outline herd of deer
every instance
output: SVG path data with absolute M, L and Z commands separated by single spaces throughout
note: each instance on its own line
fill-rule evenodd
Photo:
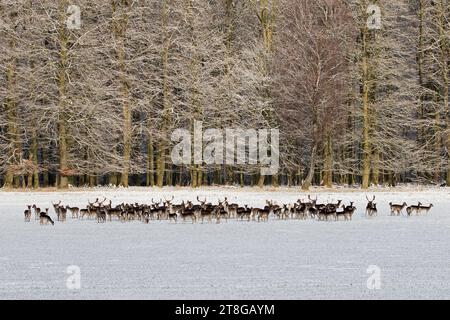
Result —
M 419 215 L 429 212 L 433 206 L 433 204 L 426 206 L 420 202 L 416 205 L 410 205 L 409 207 L 405 201 L 403 204 L 395 204 L 391 202 L 389 204 L 391 212 L 390 215 L 393 216 L 399 216 L 403 214 L 403 210 L 406 208 L 407 217 L 414 214 Z M 370 217 L 377 216 L 378 212 L 377 207 L 375 201 L 375 195 L 371 200 L 366 196 L 368 202 L 366 208 L 366 215 Z
M 96 219 L 99 224 L 115 219 L 123 222 L 136 220 L 148 223 L 152 220 L 167 220 L 177 222 L 180 218 L 184 223 L 187 219 L 193 223 L 203 221 L 220 223 L 221 220 L 233 219 L 250 221 L 267 222 L 270 215 L 280 219 L 315 219 L 320 221 L 339 220 L 350 221 L 356 209 L 352 202 L 348 205 L 342 204 L 342 199 L 334 203 L 318 203 L 316 198 L 308 197 L 308 201 L 298 199 L 295 203 L 279 205 L 267 199 L 265 208 L 251 208 L 246 205 L 242 207 L 235 203 L 230 203 L 226 197 L 215 205 L 197 197 L 198 204 L 194 204 L 190 201 L 183 201 L 179 204 L 173 204 L 174 196 L 171 200 L 164 199 L 157 202 L 153 201 L 151 205 L 135 203 L 131 204 L 123 203 L 112 207 L 112 201 L 105 198 L 102 202 L 98 199 L 94 202 L 88 202 L 86 208 L 71 207 L 61 205 L 61 200 L 57 203 L 52 203 L 57 217 L 57 221 L 66 222 L 68 211 L 73 219 Z M 389 203 L 392 215 L 402 215 L 402 210 L 406 208 L 407 215 L 427 213 L 434 205 L 424 206 L 419 201 L 418 205 L 397 204 Z M 36 205 L 30 206 L 24 212 L 26 222 L 31 222 L 32 210 L 34 210 L 35 220 L 39 220 L 41 224 L 55 223 L 50 216 L 47 207 L 43 213 Z M 373 217 L 378 215 L 375 197 L 371 200 L 366 196 L 368 203 L 366 207 L 366 216 Z

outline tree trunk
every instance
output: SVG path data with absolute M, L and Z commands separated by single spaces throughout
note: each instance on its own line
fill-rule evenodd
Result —
M 314 176 L 315 168 L 315 161 L 317 150 L 317 145 L 314 145 L 311 152 L 311 157 L 310 161 L 308 174 L 306 178 L 303 182 L 302 186 L 302 190 L 309 190 L 310 186 L 311 187 Z
M 154 167 L 154 155 L 153 140 L 150 131 L 149 132 L 149 133 L 147 145 L 147 170 L 146 185 L 148 186 L 152 186 L 152 188 L 155 184 L 154 177 L 154 171 L 153 173 Z
M 170 105 L 169 96 L 169 57 L 170 37 L 168 29 L 169 9 L 168 0 L 163 0 L 162 18 L 162 22 L 163 46 L 162 58 L 163 78 L 163 116 L 161 130 L 161 139 L 158 148 L 158 155 L 156 173 L 157 171 L 157 186 L 162 187 L 164 183 L 166 155 L 166 145 L 164 139 L 167 129 L 169 122 Z
M 114 36 L 117 43 L 116 48 L 116 52 L 119 68 L 120 81 L 122 86 L 121 91 L 121 95 L 123 114 L 123 166 L 121 174 L 121 180 L 120 184 L 125 187 L 129 187 L 129 175 L 131 163 L 131 149 L 132 119 L 129 88 L 129 83 L 127 78 L 125 41 L 127 25 L 128 25 L 128 13 L 126 11 L 129 5 L 128 1 L 121 0 L 121 12 L 119 16 L 116 1 L 112 0 L 113 22 L 113 26 Z
M 59 104 L 58 127 L 59 158 L 59 179 L 58 188 L 68 188 L 68 183 L 67 171 L 68 169 L 68 154 L 67 131 L 67 72 L 68 56 L 67 47 L 68 39 L 65 28 L 67 1 L 63 0 L 60 0 L 59 5 L 59 40 L 60 48 L 59 57 L 60 61 L 58 73 Z
M 448 68 L 449 62 L 448 63 L 449 55 L 449 49 L 447 41 L 449 32 L 446 28 L 447 7 L 446 6 L 448 1 L 440 0 L 439 27 L 439 37 L 440 59 L 440 67 L 442 75 L 443 88 L 442 92 L 443 100 L 443 111 L 445 114 L 445 120 L 447 132 L 444 138 L 447 151 L 446 185 L 450 187 L 450 137 L 449 94 L 449 72 Z
M 325 158 L 324 179 L 324 184 L 327 188 L 331 188 L 332 187 L 333 177 L 333 154 L 332 150 L 331 133 L 328 133 L 327 135 L 325 149 Z
M 362 183 L 362 189 L 368 189 L 370 182 L 371 156 L 370 126 L 369 93 L 369 64 L 368 41 L 367 36 L 368 30 L 366 26 L 362 31 L 362 44 L 363 48 L 362 73 L 363 97 L 362 95 L 363 118 L 363 160 Z
M 6 106 L 7 110 L 7 134 L 10 146 L 8 156 L 8 165 L 4 183 L 5 187 L 12 187 L 14 178 L 14 171 L 13 167 L 14 165 L 16 141 L 17 137 L 16 114 L 16 107 L 15 100 L 13 97 L 14 86 L 13 82 L 14 82 L 15 67 L 13 63 L 8 67 L 7 77 L 8 79 L 8 92 L 9 96 L 7 100 Z

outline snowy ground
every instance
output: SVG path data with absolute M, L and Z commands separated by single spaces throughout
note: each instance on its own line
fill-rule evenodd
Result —
M 450 298 L 450 189 L 393 192 L 389 190 L 376 193 L 380 216 L 372 219 L 363 217 L 363 209 L 366 203 L 364 193 L 352 192 L 330 193 L 318 192 L 319 201 L 336 200 L 355 201 L 358 210 L 352 222 L 280 221 L 272 219 L 267 223 L 231 221 L 227 223 L 215 224 L 152 222 L 147 225 L 139 222 L 98 224 L 92 221 L 69 220 L 63 224 L 56 222 L 54 226 L 41 226 L 33 220 L 30 224 L 23 222 L 24 205 L 35 203 L 42 208 L 51 207 L 51 200 L 62 199 L 65 204 L 81 206 L 97 197 L 106 196 L 114 202 L 145 202 L 171 194 L 175 194 L 175 202 L 200 196 L 212 201 L 227 196 L 230 200 L 253 206 L 264 206 L 264 199 L 273 199 L 279 203 L 293 201 L 305 195 L 293 190 L 267 191 L 213 188 L 205 190 L 176 189 L 150 190 L 145 189 L 76 191 L 45 193 L 0 192 L 0 299 L 338 299 L 413 299 Z M 388 205 L 389 201 L 416 203 L 433 203 L 434 207 L 428 216 L 412 217 L 389 217 Z M 81 289 L 71 290 L 66 287 L 67 269 L 71 265 L 80 266 Z M 381 288 L 373 290 L 367 288 L 367 280 L 371 275 L 366 272 L 371 264 L 380 267 Z

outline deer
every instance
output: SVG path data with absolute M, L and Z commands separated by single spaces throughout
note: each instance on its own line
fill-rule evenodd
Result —
M 351 201 L 349 206 L 342 205 L 342 207 L 344 210 L 344 216 L 346 220 L 352 220 L 352 217 L 355 211 L 356 211 L 356 207 L 353 204 L 355 203 Z
M 45 210 L 45 213 L 43 212 L 40 213 L 40 224 L 42 225 L 50 223 L 53 225 L 54 225 L 54 222 L 49 215 L 48 212 L 49 209 L 47 207 Z
M 88 207 L 85 209 L 80 209 L 79 214 L 79 216 L 82 220 L 84 217 L 85 216 L 89 216 L 89 211 Z
M 177 220 L 178 216 L 176 212 L 169 212 L 168 214 L 169 222 L 171 221 L 175 221 L 173 222 L 177 223 Z
M 241 219 L 242 221 L 245 217 L 249 223 L 250 220 L 252 215 L 253 208 L 248 208 L 248 205 L 244 205 L 243 211 L 241 213 Z
M 60 220 L 61 222 L 65 222 L 67 218 L 67 209 L 65 207 L 61 206 L 59 206 L 59 210 Z
M 168 219 L 168 206 L 166 206 L 166 202 L 163 202 L 161 198 L 159 201 L 160 202 L 155 202 L 152 197 L 151 201 L 152 201 L 154 211 L 158 220 L 164 220 Z M 162 206 L 159 205 L 162 204 Z
M 307 203 L 306 206 L 307 211 L 309 216 L 311 219 L 315 219 L 319 212 L 319 211 L 315 206 L 313 203 Z
M 224 210 L 227 212 L 229 217 L 231 218 L 235 218 L 237 215 L 237 210 L 239 207 L 239 205 L 235 203 L 230 204 L 229 205 L 228 200 L 226 196 L 223 202 L 224 206 Z
M 310 201 L 306 204 L 312 205 L 310 206 L 315 206 L 317 202 L 318 199 L 316 195 L 316 197 L 317 198 L 313 199 L 312 200 L 311 195 L 308 195 L 308 200 Z
M 271 210 L 266 208 L 264 209 L 259 209 L 258 211 L 258 215 L 257 220 L 258 222 L 262 221 L 264 222 L 268 222 L 269 218 L 269 215 Z
M 67 210 L 71 212 L 71 216 L 73 220 L 75 218 L 78 219 L 79 215 L 79 211 L 81 210 L 77 207 L 71 207 L 67 205 L 66 207 L 66 211 Z
M 338 221 L 339 221 L 340 216 L 341 217 L 343 217 L 346 222 L 348 219 L 348 215 L 346 214 L 345 205 L 343 205 L 342 208 L 344 210 L 340 211 L 336 211 L 335 216 L 335 220 Z
M 39 220 L 40 216 L 41 209 L 36 206 L 36 204 L 33 204 L 32 208 L 34 209 L 35 216 L 35 220 Z
M 315 199 L 312 199 L 310 195 L 308 195 L 309 204 L 310 206 L 316 208 L 314 209 L 320 210 L 322 209 L 327 205 L 323 203 L 319 204 L 317 203 L 318 199 L 317 195 Z
M 336 221 L 336 212 L 337 208 L 333 205 L 332 204 L 328 204 L 324 207 L 319 209 L 318 210 L 317 216 L 319 221 L 327 221 L 331 218 L 334 218 Z
M 109 220 L 110 221 L 112 221 L 112 216 L 116 216 L 118 220 L 120 220 L 122 211 L 121 206 L 117 206 L 113 208 L 112 209 L 112 204 L 111 199 L 109 204 L 110 205 L 108 205 L 104 207 Z
M 371 199 L 370 201 L 366 194 L 366 198 L 368 202 L 368 203 L 366 207 L 366 215 L 370 217 L 376 216 L 378 214 L 376 204 L 374 201 L 375 201 L 375 197 L 374 195 L 372 201 Z
M 57 221 L 65 222 L 66 220 L 67 209 L 61 205 L 61 201 L 60 201 L 56 204 L 52 202 L 52 204 L 54 208 L 55 212 L 57 216 Z
M 257 208 L 252 208 L 251 211 L 251 217 L 252 221 L 256 221 L 257 218 L 259 214 L 259 210 L 261 209 Z
M 212 220 L 212 208 L 210 207 L 206 207 L 206 206 L 200 210 L 200 215 L 201 221 L 203 224 L 205 217 L 210 223 Z
M 221 218 L 225 219 L 226 222 L 228 222 L 229 214 L 225 209 L 223 204 L 224 203 L 219 200 L 219 204 L 214 208 L 214 214 L 216 218 L 216 223 L 220 223 Z
M 53 207 L 55 212 L 57 216 L 57 220 L 60 221 L 60 214 L 59 209 L 61 202 L 60 200 L 57 204 L 56 204 L 52 202 Z
M 194 223 L 196 222 L 196 218 L 195 213 L 192 209 L 185 208 L 181 211 L 181 215 L 183 222 L 185 222 L 187 218 L 191 219 L 192 223 Z
M 27 205 L 28 209 L 27 208 L 24 212 L 24 218 L 25 222 L 30 222 L 31 220 L 31 205 Z
M 417 205 L 413 205 L 409 206 L 406 208 L 407 214 L 409 216 L 410 216 L 415 212 L 417 214 L 418 214 L 421 206 L 422 205 L 419 201 Z
M 433 204 L 431 204 L 427 206 L 421 205 L 419 205 L 418 213 L 421 214 L 423 213 L 428 214 L 428 213 L 431 209 L 433 206 Z
M 297 219 L 306 220 L 307 216 L 307 206 L 306 204 L 301 202 L 301 200 L 300 199 L 299 204 L 295 204 L 294 209 L 293 208 L 295 216 Z
M 103 207 L 98 206 L 96 209 L 97 223 L 101 223 L 101 222 L 105 223 L 106 221 L 106 209 Z
M 241 220 L 241 221 L 245 218 L 249 221 L 251 217 L 252 208 L 248 208 L 248 205 L 244 205 L 244 207 L 238 207 L 236 211 L 236 218 Z
M 210 222 L 211 222 L 214 215 L 215 207 L 211 203 L 207 203 L 206 200 L 206 196 L 204 201 L 200 200 L 198 196 L 197 197 L 197 201 L 201 204 L 193 207 L 192 203 L 189 203 L 189 207 L 194 211 L 197 217 L 201 219 L 202 223 L 203 223 L 205 218 Z
M 398 216 L 402 214 L 403 209 L 407 207 L 407 203 L 405 201 L 404 203 L 400 205 L 401 204 L 394 204 L 391 202 L 389 203 L 391 212 L 391 216 Z

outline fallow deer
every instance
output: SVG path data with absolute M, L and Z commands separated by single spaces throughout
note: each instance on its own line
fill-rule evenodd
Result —
M 375 197 L 374 195 L 372 201 L 371 199 L 370 201 L 366 194 L 366 198 L 368 202 L 368 203 L 366 207 L 366 216 L 372 217 L 377 215 L 378 211 L 377 210 L 376 203 L 373 201 L 375 201 Z
M 31 209 L 31 205 L 27 205 L 28 209 L 27 208 L 24 212 L 24 218 L 25 222 L 30 222 L 31 220 L 31 215 L 32 215 L 31 211 L 32 211 Z
M 433 206 L 433 204 L 431 204 L 428 206 L 420 205 L 418 211 L 419 214 L 424 214 L 422 213 L 428 214 L 428 213 L 431 209 Z
M 42 225 L 50 223 L 53 225 L 54 225 L 54 222 L 49 215 L 48 212 L 49 209 L 47 207 L 45 210 L 45 213 L 43 212 L 40 213 L 40 224 Z
M 404 203 L 400 205 L 401 204 L 394 204 L 391 202 L 388 204 L 390 205 L 391 215 L 394 216 L 398 216 L 402 214 L 403 209 L 407 207 L 407 203 L 405 201 Z
M 419 201 L 417 205 L 413 205 L 409 206 L 406 208 L 407 214 L 409 216 L 410 216 L 414 213 L 418 214 L 421 206 L 422 205 Z
M 258 215 L 257 219 L 258 222 L 262 221 L 264 222 L 268 222 L 269 219 L 270 209 L 259 209 L 258 211 Z
M 72 220 L 73 219 L 78 219 L 79 215 L 79 213 L 80 209 L 77 207 L 71 207 L 67 205 L 66 208 L 67 211 L 68 209 L 71 213 Z
M 35 219 L 35 220 L 39 220 L 40 216 L 41 209 L 36 206 L 36 204 L 33 204 L 32 208 L 34 209 Z

